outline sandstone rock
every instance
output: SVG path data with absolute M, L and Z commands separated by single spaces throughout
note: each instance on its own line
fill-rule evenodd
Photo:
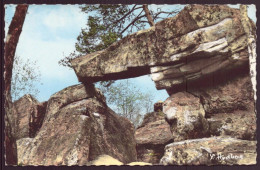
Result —
M 173 89 L 179 86 L 185 87 L 187 82 L 191 82 L 220 71 L 229 74 L 232 70 L 244 67 L 248 64 L 248 56 L 246 36 L 240 20 L 240 13 L 238 9 L 233 9 L 223 5 L 189 5 L 182 10 L 179 14 L 174 17 L 165 19 L 146 30 L 143 30 L 127 36 L 121 40 L 113 44 L 107 49 L 76 58 L 71 63 L 80 82 L 95 82 L 105 80 L 113 80 L 134 77 L 152 73 L 152 78 L 155 82 L 157 89 Z M 253 32 L 255 32 L 255 25 L 252 23 Z
M 167 143 L 172 140 L 172 136 L 170 130 L 170 128 L 168 124 L 165 120 L 164 118 L 164 114 L 161 112 L 151 112 L 153 113 L 149 113 L 145 116 L 144 121 L 140 127 L 138 127 L 135 133 L 135 137 L 136 139 L 137 145 L 143 145 L 148 144 L 153 145 L 162 144 L 162 145 Z M 147 119 L 151 121 L 148 122 Z M 155 118 L 150 118 L 153 117 Z
M 159 159 L 163 156 L 164 148 L 165 145 L 173 141 L 172 135 L 171 133 L 169 124 L 165 121 L 163 112 L 153 112 L 145 115 L 144 119 L 141 125 L 137 129 L 135 133 L 135 137 L 137 145 L 136 147 L 137 153 L 137 157 L 138 161 L 147 162 L 154 164 L 158 164 L 159 163 Z
M 94 97 L 96 93 L 96 91 L 93 85 L 91 84 L 85 86 L 82 84 L 78 85 L 76 85 L 68 87 L 52 95 L 48 101 L 48 103 L 46 113 L 46 118 L 45 116 L 46 121 L 43 122 L 48 122 L 48 121 L 51 117 L 55 117 L 55 113 L 57 113 L 59 109 L 73 102 L 92 97 Z
M 13 124 L 16 130 L 16 139 L 25 138 L 25 137 L 29 137 L 31 132 L 30 131 L 30 125 L 29 127 L 31 116 L 31 109 L 36 105 L 40 103 L 32 96 L 28 94 L 27 94 L 25 95 L 16 101 L 14 103 L 14 109 L 16 109 L 17 114 L 13 120 L 15 123 Z
M 47 102 L 43 102 L 32 106 L 30 112 L 29 130 L 29 137 L 35 137 L 36 134 L 41 127 L 45 116 L 47 104 Z
M 206 138 L 190 140 L 180 141 L 182 142 L 176 142 L 169 144 L 165 147 L 165 153 L 161 160 L 160 159 L 160 164 L 165 165 L 219 165 L 217 164 L 226 165 L 236 165 L 234 164 L 243 165 L 249 165 L 256 164 L 256 141 L 252 141 L 242 140 L 237 139 L 228 137 L 212 137 L 210 138 Z
M 187 92 L 179 92 L 177 93 L 172 95 L 164 102 L 163 111 L 165 115 L 166 119 L 170 125 L 174 141 L 180 141 L 188 139 L 199 138 L 208 136 L 208 123 L 206 119 L 205 118 L 205 112 L 200 102 L 200 99 Z
M 256 140 L 256 115 L 254 105 L 254 101 L 253 96 L 252 87 L 248 73 L 243 74 L 238 74 L 233 77 L 228 77 L 228 80 L 214 81 L 209 81 L 203 82 L 186 90 L 190 93 L 196 96 L 200 101 L 205 111 L 206 123 L 208 122 L 208 132 L 205 134 L 212 136 L 217 136 L 222 135 L 227 136 L 231 136 L 235 138 L 250 140 Z M 179 96 L 179 98 L 183 98 L 185 100 L 183 96 Z M 178 93 L 171 95 L 174 96 L 178 94 Z M 177 128 L 178 126 L 175 128 L 181 130 L 181 128 Z M 176 96 L 176 101 L 179 100 Z M 178 121 L 180 118 L 175 119 Z
M 87 165 L 88 162 L 96 159 L 99 155 L 108 154 L 125 163 L 136 161 L 136 155 L 134 133 L 134 127 L 127 119 L 117 115 L 102 102 L 99 98 L 100 96 L 89 95 L 86 91 L 83 85 L 75 85 L 67 88 L 53 95 L 48 102 L 48 106 L 47 113 L 49 114 L 49 118 L 45 118 L 43 125 L 35 138 L 24 138 L 17 141 L 18 151 L 18 163 L 25 165 Z
M 190 89 L 189 91 L 193 94 L 200 98 L 203 106 L 207 114 L 222 113 L 227 113 L 232 112 L 236 110 L 254 110 L 254 103 L 252 85 L 250 79 L 250 77 L 248 73 L 229 78 L 227 81 L 223 82 L 220 83 L 216 82 L 210 85 L 205 85 L 201 84 L 201 86 L 195 89 Z
M 154 106 L 154 112 L 161 112 L 163 107 L 163 101 L 159 101 L 155 103 Z
M 240 139 L 247 140 L 256 140 L 256 116 L 254 110 L 248 111 L 244 111 L 238 110 L 231 113 L 220 113 L 211 115 L 207 120 L 209 124 L 209 134 L 215 136 L 229 136 Z

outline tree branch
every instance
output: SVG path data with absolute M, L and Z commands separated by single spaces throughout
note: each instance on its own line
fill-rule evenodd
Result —
M 156 20 L 159 15 L 165 13 L 163 14 L 168 14 L 167 17 L 170 15 L 175 14 L 179 11 L 165 12 L 167 11 L 161 11 L 155 14 L 157 15 L 154 16 L 154 20 Z
M 117 20 L 114 22 L 112 23 L 114 24 L 123 20 L 124 19 L 130 14 L 134 11 L 143 7 L 134 8 L 138 5 L 135 5 L 130 11 L 118 20 Z
M 148 22 L 150 26 L 154 26 L 155 25 L 152 17 L 148 8 L 148 5 L 143 5 L 143 8 L 145 12 L 145 14 L 148 20 Z
M 16 110 L 13 106 L 11 96 L 11 87 L 12 71 L 15 53 L 20 34 L 21 34 L 22 29 L 26 14 L 28 9 L 28 5 L 17 5 L 15 13 L 10 25 L 6 39 L 5 46 L 4 51 L 5 49 L 4 57 L 5 61 L 4 66 L 4 77 L 5 93 L 4 91 L 5 97 L 5 101 L 4 105 L 5 109 L 5 147 L 6 160 L 6 164 L 11 165 L 17 165 L 17 148 L 15 136 L 15 128 L 11 120 L 12 120 L 12 116 L 16 114 L 15 111 Z
M 144 11 L 142 10 L 134 20 L 120 33 L 122 34 L 133 24 L 139 19 L 143 17 L 145 17 L 145 15 L 140 16 L 140 14 Z

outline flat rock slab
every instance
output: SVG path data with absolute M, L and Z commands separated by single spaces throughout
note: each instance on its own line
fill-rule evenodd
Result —
M 167 89 L 185 85 L 187 81 L 193 81 L 220 71 L 229 74 L 230 70 L 248 65 L 248 56 L 246 38 L 244 30 L 241 23 L 239 10 L 230 8 L 225 5 L 189 5 L 182 10 L 179 14 L 174 17 L 165 19 L 157 23 L 148 29 L 139 31 L 127 36 L 103 50 L 73 59 L 71 63 L 80 82 L 88 82 L 90 83 L 99 81 L 112 80 L 135 77 L 152 73 L 152 80 L 155 82 L 157 89 Z M 253 31 L 255 31 L 255 26 L 252 22 Z
M 256 155 L 257 157 L 256 148 L 256 141 L 252 141 L 242 140 L 237 139 L 228 137 L 212 137 L 210 138 L 206 138 L 190 140 L 183 141 L 170 144 L 165 147 L 165 151 L 164 155 L 160 161 L 160 164 L 165 165 L 249 165 L 256 164 Z

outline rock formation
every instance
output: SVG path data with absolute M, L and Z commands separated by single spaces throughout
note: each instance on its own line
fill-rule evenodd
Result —
M 73 59 L 71 63 L 81 84 L 66 88 L 51 96 L 47 103 L 29 102 L 33 109 L 29 110 L 22 105 L 20 113 L 14 124 L 20 127 L 18 145 L 18 163 L 25 165 L 100 165 L 100 159 L 103 164 L 112 159 L 116 165 L 128 164 L 132 165 L 141 164 L 135 161 L 166 165 L 195 165 L 204 164 L 211 165 L 222 164 L 226 165 L 235 164 L 256 164 L 256 117 L 252 87 L 250 80 L 247 38 L 241 22 L 239 10 L 230 8 L 224 5 L 188 5 L 177 16 L 160 21 L 150 28 L 127 36 L 121 40 L 113 44 L 107 49 Z M 155 111 L 146 115 L 141 125 L 136 130 L 134 134 L 134 125 L 128 120 L 115 114 L 106 104 L 105 98 L 99 90 L 94 88 L 93 82 L 105 80 L 114 80 L 139 76 L 150 73 L 157 89 L 166 89 L 170 96 L 166 101 L 155 104 Z M 253 29 L 251 34 L 255 35 L 255 25 L 250 21 Z M 35 129 L 30 133 L 30 128 Z
M 14 120 L 13 127 L 17 127 L 15 128 L 16 134 L 16 139 L 24 138 L 29 137 L 34 137 L 37 132 L 41 126 L 44 116 L 45 116 L 46 102 L 40 103 L 32 96 L 30 95 L 25 95 L 18 100 L 14 102 L 14 107 L 16 110 L 16 114 Z
M 30 113 L 29 130 L 29 137 L 35 137 L 37 132 L 38 132 L 41 127 L 45 116 L 47 104 L 47 102 L 44 102 L 36 104 L 30 108 Z
M 200 99 L 186 92 L 179 92 L 177 93 L 172 95 L 164 102 L 163 111 L 171 127 L 173 138 L 175 142 L 184 140 L 188 139 L 199 138 L 207 136 L 208 128 L 208 123 L 205 118 L 205 112 L 200 102 Z
M 208 165 L 225 164 L 256 164 L 256 114 L 254 110 L 254 104 L 253 93 L 249 75 L 249 73 L 245 74 L 239 74 L 225 82 L 212 83 L 207 83 L 203 84 L 199 87 L 194 87 L 187 92 L 179 92 L 171 95 L 164 103 L 163 111 L 170 124 L 174 142 L 166 146 L 164 156 L 160 161 L 161 164 L 166 165 L 193 165 L 204 164 Z M 188 125 L 182 122 L 188 122 L 190 115 L 194 118 Z M 196 117 L 196 113 L 200 113 L 203 112 L 205 113 Z M 210 155 L 215 155 L 214 159 L 210 159 Z M 190 114 L 186 114 L 187 110 L 190 110 Z M 209 137 L 211 136 L 221 136 L 219 137 Z M 233 156 L 241 156 L 238 158 Z M 174 121 L 172 121 L 172 116 Z
M 214 83 L 215 85 L 206 86 L 201 85 L 201 86 L 195 89 L 191 89 L 190 93 L 200 98 L 202 104 L 206 114 L 207 120 L 209 124 L 209 135 L 226 135 L 234 137 L 239 139 L 252 140 L 256 140 L 256 116 L 254 102 L 252 85 L 251 83 L 249 73 L 243 74 L 238 74 L 225 82 Z
M 134 133 L 134 127 L 132 123 L 126 119 L 117 115 L 105 105 L 100 93 L 92 86 L 85 86 L 81 84 L 69 87 L 53 95 L 49 99 L 45 118 L 42 126 L 38 134 L 33 138 L 23 138 L 17 141 L 18 153 L 18 163 L 25 165 L 87 165 L 88 162 L 96 159 L 99 155 L 108 154 L 125 163 L 136 161 L 136 155 Z
M 76 58 L 71 63 L 78 77 L 79 81 L 88 83 L 104 80 L 114 80 L 139 76 L 151 73 L 156 85 L 157 89 L 174 89 L 185 88 L 187 83 L 198 80 L 213 74 L 222 73 L 229 74 L 231 70 L 248 67 L 248 60 L 247 41 L 244 29 L 241 23 L 239 10 L 230 8 L 224 5 L 189 5 L 182 10 L 177 16 L 163 20 L 157 23 L 151 28 L 134 33 L 113 44 L 107 49 Z M 252 22 L 253 31 L 255 31 L 255 26 Z
M 169 124 L 165 121 L 164 115 L 162 111 L 158 111 L 160 112 L 154 112 L 146 114 L 141 125 L 136 129 L 135 133 L 135 137 L 137 145 L 136 147 L 137 151 L 137 157 L 138 161 L 144 162 L 148 162 L 154 164 L 158 164 L 162 156 L 163 156 L 164 150 L 165 145 L 168 144 L 173 141 L 173 138 L 171 133 Z

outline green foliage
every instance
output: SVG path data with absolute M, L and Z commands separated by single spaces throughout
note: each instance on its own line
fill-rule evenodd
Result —
M 23 60 L 20 56 L 15 56 L 14 60 L 12 73 L 11 90 L 12 100 L 16 100 L 25 94 L 30 94 L 36 97 L 40 91 L 35 87 L 36 83 L 39 83 L 41 75 L 37 66 L 37 65 L 36 61 L 32 61 L 28 59 L 27 60 Z
M 138 9 L 136 5 L 132 7 L 129 5 L 85 5 L 81 7 L 82 12 L 84 12 L 89 15 L 86 29 L 83 29 L 77 39 L 78 41 L 75 46 L 76 46 L 76 51 L 82 54 L 86 54 L 101 50 L 106 48 L 115 42 L 123 37 L 123 33 L 126 32 L 131 33 L 136 27 L 139 29 L 144 28 L 145 24 L 139 24 L 139 26 L 133 24 L 129 26 L 129 30 L 125 30 L 128 22 L 134 20 L 136 16 L 133 11 L 141 9 L 141 5 Z
M 114 83 L 107 88 L 102 85 L 98 84 L 99 87 L 106 97 L 108 105 L 113 109 L 120 115 L 125 117 L 132 121 L 136 127 L 140 124 L 143 116 L 142 112 L 143 113 L 151 112 L 152 110 L 152 103 L 153 97 L 151 93 L 144 93 L 139 90 L 141 89 L 139 89 L 127 80 L 124 80 L 119 83 Z

